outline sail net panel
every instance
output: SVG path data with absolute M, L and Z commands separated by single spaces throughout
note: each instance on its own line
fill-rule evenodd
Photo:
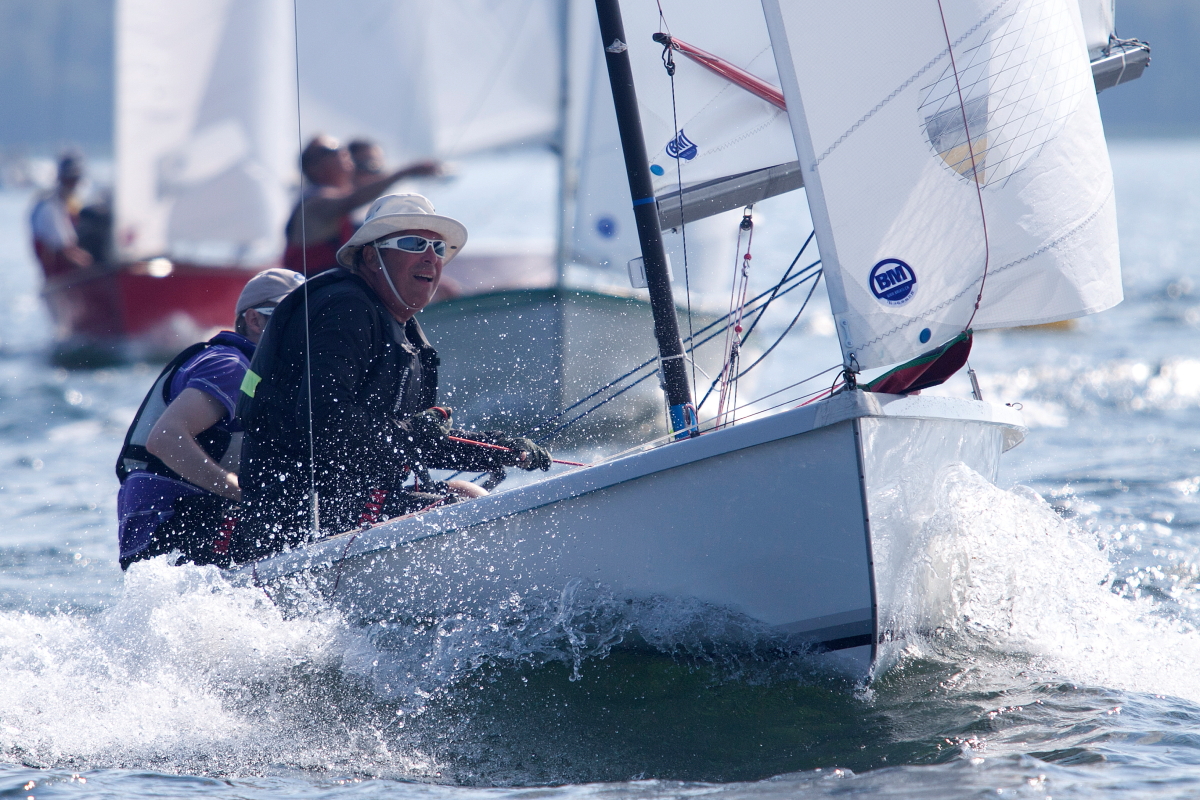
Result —
M 1112 179 L 1078 7 L 1073 0 L 926 0 L 916 5 L 870 0 L 851 5 L 763 0 L 846 363 L 866 368 L 898 363 L 954 338 L 966 329 L 1038 324 L 1104 310 L 1121 300 Z

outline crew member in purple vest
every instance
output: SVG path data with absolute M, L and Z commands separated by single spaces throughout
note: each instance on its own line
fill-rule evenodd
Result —
M 241 435 L 234 412 L 239 390 L 256 345 L 276 305 L 303 282 L 303 276 L 290 270 L 275 268 L 262 271 L 247 283 L 235 306 L 235 332 L 223 331 L 209 341 L 193 345 L 177 356 L 159 375 L 130 426 L 117 466 L 117 474 L 122 483 L 118 498 L 120 565 L 125 570 L 133 562 L 176 550 L 183 555 L 179 562 L 225 563 L 241 493 L 237 477 Z

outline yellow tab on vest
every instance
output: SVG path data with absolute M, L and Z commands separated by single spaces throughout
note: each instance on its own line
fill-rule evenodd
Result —
M 250 397 L 254 398 L 257 387 L 262 380 L 260 376 L 251 370 L 247 370 L 240 386 L 240 391 Z

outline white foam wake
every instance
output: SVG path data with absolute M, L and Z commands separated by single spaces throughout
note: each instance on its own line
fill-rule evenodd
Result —
M 939 509 L 926 525 L 924 548 L 913 566 L 904 617 L 912 627 L 927 633 L 908 642 L 909 655 L 960 658 L 983 652 L 1016 658 L 1026 668 L 1038 668 L 1075 682 L 1139 692 L 1169 694 L 1200 702 L 1200 676 L 1194 668 L 1200 660 L 1200 634 L 1152 600 L 1113 591 L 1114 567 L 1096 535 L 1059 516 L 1038 494 L 1023 486 L 1005 492 L 964 466 L 957 466 L 944 474 Z

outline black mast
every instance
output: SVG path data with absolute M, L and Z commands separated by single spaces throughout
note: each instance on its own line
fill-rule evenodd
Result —
M 681 341 L 662 239 L 657 206 L 653 192 L 648 161 L 622 19 L 618 0 L 596 0 L 597 11 L 636 221 L 654 321 L 654 331 L 659 350 L 661 370 L 672 430 L 678 439 L 695 433 L 696 423 Z

